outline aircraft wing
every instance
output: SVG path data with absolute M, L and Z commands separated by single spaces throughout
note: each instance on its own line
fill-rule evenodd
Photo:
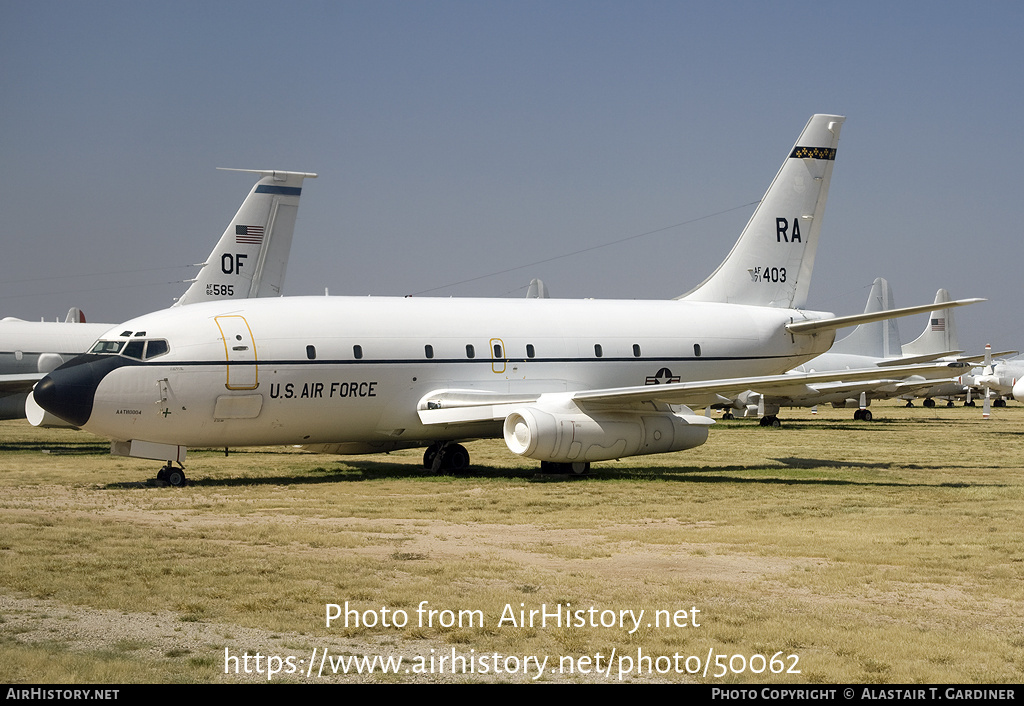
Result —
M 855 370 L 832 371 L 825 373 L 788 373 L 772 376 L 761 376 L 680 383 L 662 385 L 577 392 L 570 394 L 573 400 L 586 406 L 595 405 L 617 405 L 627 401 L 637 403 L 652 401 L 670 404 L 683 404 L 691 406 L 702 406 L 722 401 L 721 397 L 732 398 L 748 389 L 768 394 L 793 388 L 798 385 L 811 385 L 836 381 L 849 382 L 864 380 L 878 380 L 881 371 L 877 368 Z M 915 375 L 932 378 L 948 378 L 956 376 L 949 364 L 924 364 L 889 368 L 884 371 L 887 379 L 895 381 L 906 376 Z
M 40 380 L 44 377 L 45 373 L 26 373 L 24 374 L 12 374 L 0 375 L 0 397 L 31 391 L 36 382 Z
M 771 376 L 759 376 L 579 391 L 547 394 L 564 398 L 583 408 L 633 409 L 649 403 L 700 407 L 729 401 L 745 391 L 754 390 L 764 394 L 808 393 L 808 387 L 819 383 L 840 382 L 849 383 L 868 379 L 878 384 L 896 384 L 904 377 L 915 375 L 933 380 L 956 377 L 962 364 L 940 363 L 891 367 L 881 372 L 878 368 L 836 371 L 825 373 L 788 373 Z M 529 396 L 486 393 L 470 390 L 438 390 L 423 397 L 418 406 L 418 414 L 423 424 L 465 424 L 500 421 L 517 408 L 537 402 L 543 395 Z M 879 373 L 884 372 L 887 379 L 879 380 Z
M 843 381 L 802 385 L 798 387 L 793 387 L 773 390 L 767 393 L 763 393 L 767 401 L 783 406 L 791 405 L 800 406 L 820 404 L 838 399 L 855 398 L 863 392 L 871 393 L 883 387 L 887 387 L 899 384 L 901 380 L 895 379 L 875 379 L 853 382 Z
M 961 356 L 957 361 L 969 363 L 980 363 L 985 361 L 986 354 L 981 354 L 966 356 Z M 1002 358 L 1016 355 L 1020 352 L 1011 350 L 991 353 L 990 355 L 991 359 Z

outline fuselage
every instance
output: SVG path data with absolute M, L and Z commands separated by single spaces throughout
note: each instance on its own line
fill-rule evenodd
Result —
M 416 411 L 421 400 L 435 390 L 466 390 L 529 399 L 547 393 L 781 373 L 827 350 L 833 335 L 793 336 L 784 329 L 790 321 L 831 315 L 768 307 L 682 301 L 511 299 L 442 299 L 366 297 L 290 297 L 238 302 L 212 302 L 153 313 L 116 326 L 100 338 L 111 343 L 106 354 L 90 354 L 64 365 L 37 387 L 36 398 L 43 407 L 92 432 L 115 439 L 186 445 L 326 444 L 421 445 L 436 440 L 467 438 L 465 430 L 422 424 Z M 497 426 L 471 436 L 500 435 Z

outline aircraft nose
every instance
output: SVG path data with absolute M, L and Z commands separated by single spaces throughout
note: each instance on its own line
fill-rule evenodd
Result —
M 110 371 L 123 364 L 118 356 L 91 356 L 87 355 L 76 358 L 51 372 L 36 384 L 33 391 L 34 400 L 43 410 L 76 426 L 84 426 L 91 416 L 97 388 L 100 382 Z

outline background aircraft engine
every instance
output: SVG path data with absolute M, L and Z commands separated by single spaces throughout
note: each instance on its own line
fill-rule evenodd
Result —
M 706 442 L 710 419 L 696 415 L 683 415 L 666 412 L 609 412 L 588 414 L 583 412 L 549 412 L 533 407 L 524 407 L 514 411 L 506 417 L 503 427 L 504 439 L 509 449 L 516 454 L 538 460 L 563 463 L 608 460 L 637 455 L 662 453 L 690 449 Z

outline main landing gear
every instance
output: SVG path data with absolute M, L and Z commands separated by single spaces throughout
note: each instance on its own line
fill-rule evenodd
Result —
M 430 470 L 435 473 L 444 472 L 458 473 L 467 470 L 470 464 L 469 452 L 462 445 L 451 442 L 434 442 L 424 451 L 423 464 L 424 468 Z
M 776 415 L 767 415 L 760 418 L 759 425 L 763 427 L 781 428 L 781 422 Z
M 570 463 L 541 461 L 540 470 L 542 474 L 559 474 L 582 475 L 588 472 L 590 468 L 590 462 L 574 462 Z
M 184 467 L 179 464 L 178 469 L 173 466 L 172 462 L 168 461 L 166 465 L 157 473 L 156 479 L 165 482 L 174 487 L 183 487 L 188 483 L 185 473 Z
M 862 409 L 858 409 L 854 414 L 854 420 L 870 422 L 873 418 L 872 412 L 868 409 L 864 408 Z

